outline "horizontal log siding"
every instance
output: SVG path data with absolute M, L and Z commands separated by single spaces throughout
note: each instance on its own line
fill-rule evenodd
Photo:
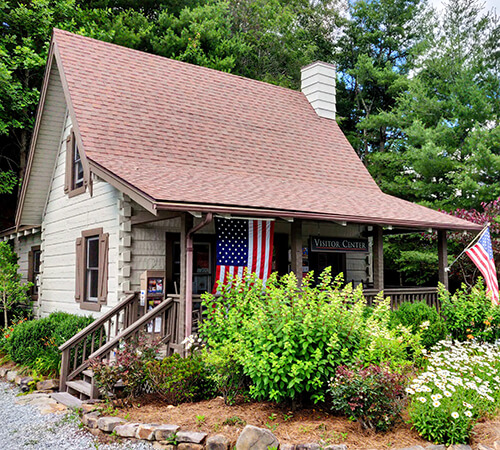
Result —
M 108 298 L 107 305 L 102 308 L 102 313 L 116 304 L 118 287 L 117 283 L 118 237 L 118 191 L 113 187 L 100 179 L 94 178 L 93 183 L 93 197 L 90 196 L 89 190 L 80 195 L 70 198 L 64 193 L 66 148 L 65 141 L 71 129 L 71 120 L 67 118 L 64 131 L 59 143 L 59 152 L 48 198 L 42 229 L 43 248 L 42 301 L 42 316 L 58 310 L 87 315 L 88 311 L 82 310 L 74 298 L 75 292 L 75 243 L 77 238 L 81 236 L 82 231 L 102 227 L 104 232 L 109 234 Z M 92 315 L 98 316 L 99 312 Z

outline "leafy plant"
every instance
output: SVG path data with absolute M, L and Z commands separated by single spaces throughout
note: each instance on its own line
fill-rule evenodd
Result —
M 400 305 L 398 309 L 392 313 L 390 323 L 393 329 L 399 324 L 409 328 L 415 334 L 420 332 L 421 338 L 421 342 L 424 347 L 428 349 L 435 345 L 439 341 L 445 339 L 447 334 L 446 324 L 435 309 L 422 302 L 411 303 L 405 302 Z
M 340 288 L 342 282 L 341 278 L 334 280 L 327 269 L 320 275 L 318 286 L 312 287 L 313 273 L 303 279 L 301 290 L 297 290 L 297 281 L 293 273 L 283 276 L 280 280 L 275 273 L 268 280 L 264 291 L 261 281 L 252 275 L 247 275 L 241 280 L 233 279 L 233 288 L 221 286 L 221 296 L 216 299 L 210 294 L 204 294 L 205 319 L 201 325 L 202 335 L 207 342 L 209 352 L 219 352 L 222 347 L 229 346 L 232 350 L 231 358 L 242 367 L 243 373 L 251 379 L 250 393 L 254 398 L 281 401 L 285 400 L 300 401 L 303 396 L 311 398 L 316 401 L 324 399 L 324 387 L 339 363 L 351 360 L 359 342 L 363 326 L 362 313 L 366 305 L 360 288 L 355 290 L 349 285 L 344 289 Z
M 4 241 L 0 243 L 0 305 L 3 311 L 4 326 L 9 326 L 8 315 L 8 311 L 16 304 L 26 303 L 28 298 L 27 293 L 33 283 L 21 284 L 21 275 L 18 271 L 19 267 L 17 263 L 17 256 L 8 243 Z
M 390 428 L 398 418 L 404 404 L 404 390 L 405 376 L 392 372 L 386 368 L 370 364 L 367 368 L 360 364 L 352 367 L 342 366 L 337 369 L 335 376 L 328 390 L 331 397 L 331 408 L 357 420 L 366 428 L 384 431 Z
M 198 426 L 199 427 L 203 425 L 205 423 L 206 419 L 205 415 L 196 415 L 196 422 Z
M 162 399 L 170 404 L 177 404 L 209 397 L 213 390 L 210 381 L 205 374 L 206 372 L 203 360 L 199 354 L 195 353 L 183 358 L 177 353 L 160 361 L 156 360 L 149 361 L 146 365 L 145 370 L 145 376 L 149 384 Z
M 90 316 L 79 316 L 61 312 L 56 312 L 44 318 L 29 321 L 23 320 L 12 326 L 4 332 L 5 341 L 5 348 L 14 362 L 36 370 L 43 375 L 58 374 L 61 358 L 58 347 L 91 323 L 94 319 Z
M 246 421 L 237 416 L 233 416 L 233 417 L 228 418 L 223 421 L 223 425 L 235 426 L 238 425 L 244 426 L 246 425 Z
M 469 290 L 465 284 L 452 295 L 441 286 L 439 289 L 439 297 L 442 306 L 441 309 L 442 314 L 446 319 L 446 325 L 453 339 L 461 341 L 476 339 L 480 341 L 493 342 L 500 337 L 500 317 L 499 308 L 492 305 L 491 300 L 486 293 L 482 279 L 479 279 L 478 283 Z
M 151 340 L 149 336 L 145 333 L 140 333 L 137 337 L 123 344 L 123 348 L 116 351 L 115 360 L 111 362 L 107 361 L 93 360 L 90 364 L 94 374 L 94 378 L 101 393 L 107 398 L 113 393 L 118 382 L 121 382 L 124 396 L 130 397 L 140 395 L 145 384 L 147 365 L 154 360 L 158 352 L 160 344 L 160 340 Z

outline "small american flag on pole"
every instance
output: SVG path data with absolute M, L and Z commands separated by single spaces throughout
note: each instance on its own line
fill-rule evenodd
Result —
M 478 268 L 483 276 L 487 287 L 487 291 L 490 294 L 493 304 L 498 305 L 499 303 L 499 291 L 498 282 L 492 248 L 491 238 L 489 228 L 486 228 L 482 235 L 475 245 L 465 251 L 466 253 Z
M 217 291 L 218 283 L 227 284 L 228 277 L 235 276 L 243 277 L 246 268 L 248 272 L 254 273 L 265 283 L 271 271 L 273 251 L 274 221 L 264 220 L 227 219 L 216 218 L 215 222 L 217 239 L 216 252 L 216 273 L 215 284 L 213 292 Z

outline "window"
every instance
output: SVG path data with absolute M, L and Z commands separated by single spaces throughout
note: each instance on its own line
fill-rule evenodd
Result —
M 99 236 L 95 236 L 86 238 L 86 261 L 85 292 L 85 301 L 94 302 L 98 302 L 99 255 Z
M 66 150 L 66 165 L 65 188 L 65 192 L 71 197 L 85 192 L 87 183 L 84 167 L 77 141 L 74 133 L 72 130 L 66 142 L 67 147 Z
M 73 170 L 72 177 L 72 189 L 76 189 L 82 187 L 84 183 L 83 167 L 78 147 L 75 142 L 73 146 L 73 165 L 72 172 Z
M 109 235 L 100 228 L 82 232 L 82 237 L 77 239 L 76 244 L 76 273 L 75 300 L 80 303 L 80 308 L 89 310 L 99 311 L 102 305 L 106 304 L 107 298 L 108 270 L 108 243 Z
M 33 246 L 30 250 L 28 257 L 28 281 L 33 283 L 30 292 L 33 301 L 38 300 L 39 286 L 40 267 L 41 257 L 41 253 L 40 246 Z

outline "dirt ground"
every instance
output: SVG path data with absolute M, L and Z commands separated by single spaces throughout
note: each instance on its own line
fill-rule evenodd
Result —
M 270 429 L 277 437 L 281 443 L 307 443 L 323 441 L 329 444 L 346 444 L 349 449 L 370 449 L 397 448 L 428 444 L 403 420 L 387 433 L 379 433 L 363 430 L 357 422 L 352 422 L 343 417 L 337 417 L 320 408 L 299 410 L 293 413 L 274 404 L 265 402 L 255 403 L 240 403 L 233 406 L 226 406 L 221 398 L 194 403 L 187 403 L 176 406 L 166 405 L 154 397 L 145 397 L 126 407 L 120 407 L 118 415 L 132 422 L 153 423 L 164 423 L 180 425 L 181 429 L 206 432 L 210 435 L 223 434 L 234 443 L 242 429 L 247 424 Z M 500 440 L 500 417 L 477 424 L 474 430 L 475 434 L 472 443 L 473 448 L 477 448 L 478 443 L 489 445 Z

